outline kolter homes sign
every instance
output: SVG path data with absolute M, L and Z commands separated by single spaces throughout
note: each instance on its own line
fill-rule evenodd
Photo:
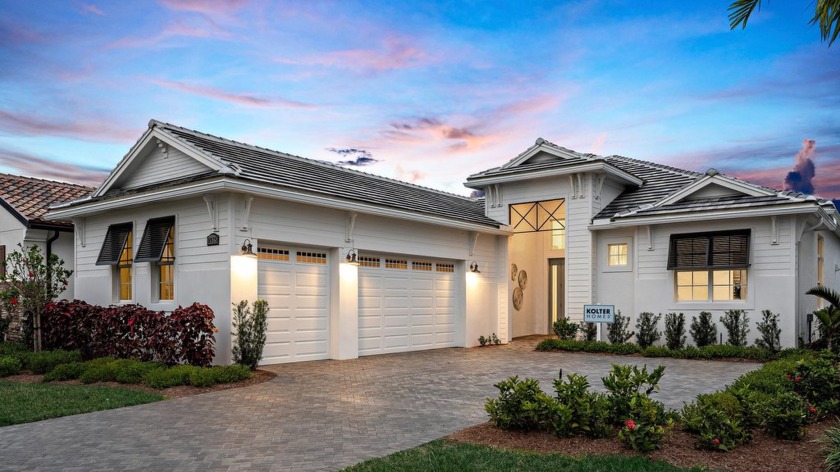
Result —
M 584 321 L 588 323 L 614 323 L 615 306 L 613 305 L 584 305 Z

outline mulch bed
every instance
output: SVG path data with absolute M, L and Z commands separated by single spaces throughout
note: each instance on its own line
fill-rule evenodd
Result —
M 752 442 L 729 452 L 718 452 L 695 449 L 696 439 L 676 426 L 667 432 L 660 449 L 644 456 L 654 460 L 661 460 L 680 467 L 704 467 L 711 470 L 742 471 L 750 472 L 765 471 L 775 472 L 793 470 L 805 472 L 825 470 L 820 445 L 812 442 L 827 429 L 836 424 L 836 420 L 825 420 L 806 427 L 805 437 L 799 441 L 787 441 L 774 438 L 762 432 L 756 433 Z M 531 432 L 527 433 L 506 431 L 496 427 L 489 422 L 460 430 L 446 438 L 453 441 L 514 450 L 523 450 L 544 453 L 558 453 L 570 456 L 609 455 L 643 456 L 622 446 L 616 438 L 594 439 L 580 437 L 568 438 L 558 438 L 549 432 Z
M 84 385 L 120 387 L 145 392 L 162 394 L 168 399 L 179 398 L 211 392 L 236 388 L 246 387 L 268 381 L 276 377 L 275 373 L 259 369 L 254 371 L 249 379 L 233 383 L 223 384 L 218 384 L 208 387 L 180 386 L 159 390 L 140 384 L 122 384 L 115 382 L 100 382 Z M 21 373 L 16 375 L 5 377 L 0 380 L 27 383 L 36 383 L 42 381 L 43 375 L 33 374 L 27 371 Z M 69 381 L 50 382 L 54 384 L 61 384 L 82 385 L 81 381 L 75 380 L 67 380 Z

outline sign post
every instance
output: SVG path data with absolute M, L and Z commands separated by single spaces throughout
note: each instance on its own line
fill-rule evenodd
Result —
M 615 305 L 584 305 L 584 322 L 591 323 L 597 323 L 597 335 L 598 341 L 601 341 L 601 323 L 614 323 L 615 309 Z

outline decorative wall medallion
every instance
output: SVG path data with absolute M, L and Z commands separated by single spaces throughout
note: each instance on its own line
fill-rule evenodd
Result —
M 517 272 L 518 274 L 518 268 L 516 264 L 511 264 L 511 280 L 514 281 L 516 280 Z
M 526 271 L 523 270 L 518 273 L 518 285 L 521 290 L 525 289 L 527 285 L 527 279 L 528 279 Z
M 523 302 L 523 290 L 519 287 L 514 287 L 512 299 L 514 308 L 518 311 L 521 309 Z

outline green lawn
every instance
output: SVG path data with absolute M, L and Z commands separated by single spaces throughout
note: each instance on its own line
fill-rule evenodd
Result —
M 122 388 L 72 385 L 32 384 L 0 381 L 0 426 L 5 426 L 36 421 L 45 419 L 153 402 L 163 400 L 164 396 Z
M 437 440 L 421 446 L 380 458 L 369 460 L 343 470 L 352 472 L 363 471 L 501 471 L 533 471 L 596 472 L 667 472 L 688 470 L 675 467 L 663 462 L 653 462 L 640 457 L 605 456 L 573 458 L 557 454 L 540 454 L 528 452 L 512 451 L 442 440 Z

